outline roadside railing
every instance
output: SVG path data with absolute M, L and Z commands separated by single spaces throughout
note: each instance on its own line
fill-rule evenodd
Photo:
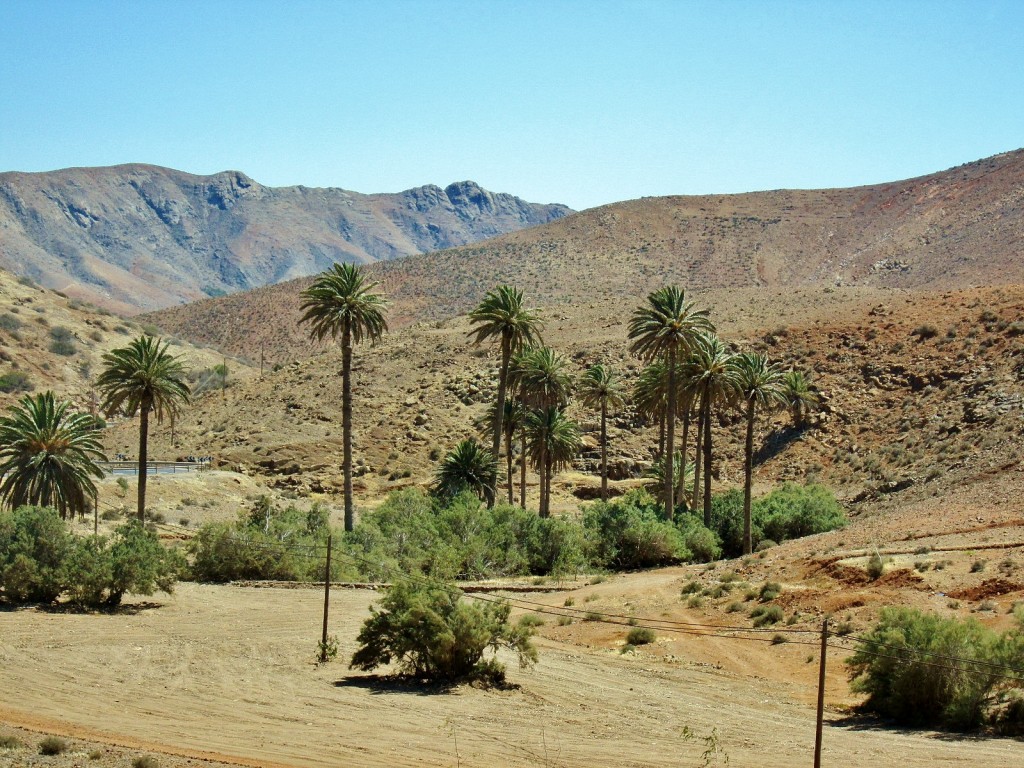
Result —
M 186 462 L 168 461 L 151 461 L 146 463 L 146 475 L 152 475 L 184 473 L 209 469 L 211 463 L 207 461 Z M 117 461 L 97 462 L 98 466 L 108 475 L 137 475 L 139 471 L 139 462 L 130 460 L 115 460 Z

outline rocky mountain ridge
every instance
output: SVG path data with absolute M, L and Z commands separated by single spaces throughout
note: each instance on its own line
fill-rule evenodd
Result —
M 470 180 L 443 187 L 429 185 L 393 194 L 362 194 L 336 188 L 268 187 L 235 170 L 202 177 L 152 165 L 132 164 L 110 167 L 68 169 L 44 173 L 0 173 L 0 267 L 49 287 L 121 312 L 134 313 L 257 287 L 320 272 L 336 261 L 373 262 L 466 244 L 517 229 L 542 224 L 572 212 L 565 206 L 528 203 L 512 195 L 489 192 Z
M 782 190 L 735 195 L 647 198 L 592 209 L 546 224 L 462 247 L 373 264 L 368 271 L 390 300 L 389 321 L 394 328 L 421 321 L 439 321 L 467 311 L 495 284 L 508 283 L 521 287 L 532 304 L 550 309 L 583 301 L 618 307 L 621 299 L 633 301 L 670 282 L 684 286 L 696 299 L 717 291 L 845 287 L 926 290 L 955 290 L 978 286 L 1024 283 L 1024 150 L 1014 151 L 920 178 L 856 188 L 823 190 Z M 307 332 L 297 326 L 299 293 L 309 282 L 302 279 L 248 292 L 169 309 L 147 318 L 170 332 L 245 356 L 261 345 L 270 359 L 285 362 L 311 353 Z

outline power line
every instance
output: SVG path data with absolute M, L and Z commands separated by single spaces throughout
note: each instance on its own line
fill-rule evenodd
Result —
M 884 658 L 897 661 L 913 663 L 918 665 L 960 673 L 969 673 L 973 671 L 958 667 L 926 661 L 920 659 L 876 652 L 839 645 L 830 645 L 830 647 L 851 651 L 873 657 Z M 1024 684 L 1024 678 L 1012 675 L 1008 675 L 992 671 L 991 675 Z M 957 661 L 971 661 L 970 659 L 955 657 L 948 657 Z

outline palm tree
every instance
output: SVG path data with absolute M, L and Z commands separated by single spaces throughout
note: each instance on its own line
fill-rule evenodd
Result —
M 150 413 L 154 414 L 159 424 L 166 415 L 173 420 L 183 405 L 189 403 L 191 392 L 185 380 L 186 373 L 180 358 L 168 353 L 168 343 L 144 334 L 124 347 L 112 350 L 103 356 L 104 368 L 97 380 L 97 387 L 104 397 L 101 408 L 108 417 L 119 411 L 132 418 L 137 411 L 140 415 L 139 458 L 137 509 L 138 519 L 144 522 L 148 455 L 148 434 Z
M 515 439 L 516 432 L 521 430 L 525 414 L 525 409 L 522 403 L 516 398 L 508 397 L 505 402 L 501 421 L 502 427 L 502 435 L 505 447 L 506 461 L 507 496 L 509 505 L 514 504 L 513 457 L 513 443 Z M 488 438 L 492 433 L 496 415 L 496 405 L 492 405 L 488 412 L 488 417 L 485 422 L 486 433 Z
M 656 464 L 662 461 L 666 451 L 665 440 L 665 430 L 667 411 L 668 375 L 667 367 L 658 360 L 647 365 L 641 372 L 633 391 L 634 404 L 641 417 L 659 423 L 659 443 Z M 689 370 L 686 363 L 676 366 L 675 380 L 677 412 L 676 416 L 682 419 L 682 433 L 679 450 L 682 463 L 681 472 L 688 477 L 690 473 L 686 466 L 686 453 L 693 398 L 689 386 Z M 675 478 L 675 504 L 685 502 L 685 491 Z M 664 475 L 659 469 L 658 477 L 663 479 Z
M 737 392 L 745 407 L 746 428 L 744 479 L 744 519 L 743 554 L 750 554 L 752 550 L 751 527 L 751 498 L 753 455 L 753 433 L 757 409 L 770 410 L 784 401 L 784 392 L 782 384 L 783 375 L 779 368 L 769 362 L 766 356 L 753 353 L 743 353 L 733 357 L 732 362 L 735 372 Z
M 496 483 L 496 466 L 493 456 L 474 439 L 470 438 L 458 443 L 455 448 L 446 455 L 435 475 L 434 493 L 447 500 L 466 490 L 476 493 L 480 499 L 490 504 L 494 504 L 494 490 Z
M 53 393 L 48 391 L 34 395 L 26 395 L 0 419 L 0 499 L 11 509 L 27 504 L 55 508 L 63 519 L 78 513 L 83 516 L 98 493 L 92 478 L 101 478 L 103 474 L 96 461 L 107 461 L 96 436 L 95 418 L 89 414 L 69 413 L 70 403 L 56 401 Z
M 609 408 L 616 409 L 624 405 L 625 400 L 616 374 L 609 368 L 600 364 L 595 364 L 586 371 L 580 382 L 581 398 L 586 406 L 601 409 L 601 490 L 602 500 L 607 500 L 608 492 L 607 448 L 607 419 Z
M 494 420 L 492 439 L 492 454 L 496 462 L 499 456 L 502 432 L 502 425 L 510 364 L 513 356 L 525 346 L 541 344 L 542 323 L 536 313 L 523 306 L 523 292 L 505 284 L 486 294 L 483 300 L 468 316 L 475 327 L 469 333 L 476 345 L 492 339 L 497 339 L 500 345 L 501 358 L 499 370 L 498 396 L 495 413 L 498 417 Z
M 664 446 L 667 399 L 667 369 L 660 361 L 654 361 L 642 369 L 633 389 L 633 402 L 639 416 L 647 421 L 659 423 L 659 443 L 657 453 L 659 457 L 666 451 Z
M 675 474 L 674 483 L 677 490 L 677 499 L 680 489 L 685 494 L 685 490 L 688 486 L 692 487 L 694 476 L 694 468 L 685 464 L 682 451 L 675 451 L 673 455 L 673 470 Z M 663 456 L 660 461 L 655 462 L 645 473 L 645 477 L 649 478 L 654 481 L 654 493 L 658 499 L 664 490 L 664 473 L 667 459 Z
M 581 443 L 579 428 L 575 423 L 566 417 L 563 410 L 557 406 L 547 406 L 530 411 L 526 416 L 526 426 L 531 456 L 538 467 L 541 480 L 541 497 L 539 516 L 545 518 L 550 516 L 550 489 L 554 471 L 569 465 L 578 453 Z
M 784 399 L 792 415 L 794 427 L 799 428 L 805 426 L 807 413 L 818 404 L 819 400 L 818 394 L 812 389 L 810 378 L 798 370 L 792 369 L 784 374 L 783 379 Z
M 736 386 L 736 372 L 730 361 L 732 355 L 727 345 L 714 335 L 698 336 L 689 362 L 690 384 L 699 402 L 700 419 L 702 430 L 704 497 L 704 524 L 709 528 L 711 524 L 711 479 L 712 455 L 711 422 L 714 409 L 718 404 L 728 401 L 734 394 Z
M 569 399 L 572 383 L 567 371 L 567 363 L 561 355 L 547 347 L 529 347 L 520 351 L 514 358 L 510 366 L 509 383 L 517 391 L 522 402 L 529 408 L 536 410 L 565 407 Z M 549 505 L 546 468 L 547 462 L 543 454 L 549 441 L 542 436 L 539 440 L 534 437 L 533 442 L 541 448 L 536 462 L 540 477 L 540 509 L 543 516 Z M 544 428 L 544 422 L 540 422 L 540 428 Z
M 676 375 L 677 362 L 689 351 L 700 334 L 713 332 L 714 328 L 706 310 L 696 310 L 693 303 L 685 301 L 685 291 L 675 286 L 668 286 L 650 294 L 647 298 L 647 304 L 636 309 L 628 325 L 628 338 L 632 340 L 631 351 L 643 359 L 650 361 L 660 359 L 665 363 L 668 372 L 666 412 L 666 451 L 670 453 L 674 448 L 674 426 L 677 406 Z M 674 486 L 673 472 L 665 472 L 665 515 L 668 520 L 673 518 Z
M 298 323 L 310 323 L 309 333 L 318 342 L 328 337 L 340 341 L 342 349 L 343 465 L 345 511 L 344 516 L 346 532 L 354 529 L 352 474 L 352 392 L 351 371 L 353 346 L 366 339 L 375 344 L 388 329 L 384 314 L 387 303 L 381 295 L 372 292 L 378 283 L 366 284 L 358 268 L 348 263 L 337 264 L 317 277 L 309 288 L 302 292 L 303 303 L 300 308 L 304 313 Z

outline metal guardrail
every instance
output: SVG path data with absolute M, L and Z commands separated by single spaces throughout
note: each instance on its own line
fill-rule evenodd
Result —
M 209 469 L 211 464 L 207 461 L 189 462 L 163 461 L 151 461 L 146 463 L 146 475 L 152 475 L 184 473 Z M 128 460 L 97 462 L 98 466 L 109 475 L 119 474 L 126 475 L 137 475 L 139 471 L 139 462 Z

